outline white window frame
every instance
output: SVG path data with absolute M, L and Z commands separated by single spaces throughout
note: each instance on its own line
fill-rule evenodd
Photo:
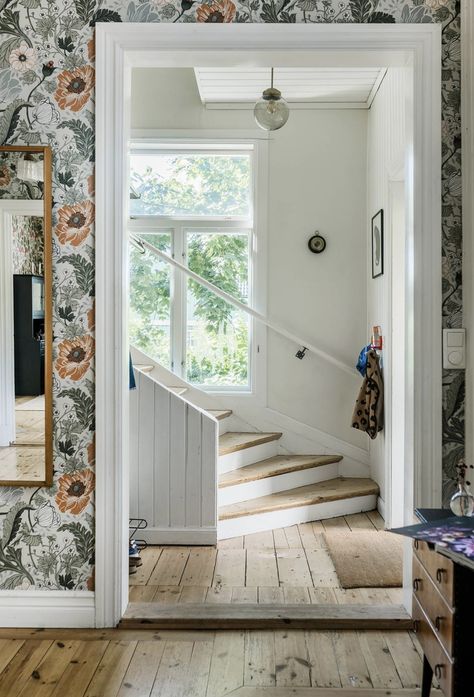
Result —
M 249 306 L 266 316 L 267 256 L 268 157 L 267 134 L 260 135 L 253 132 L 234 131 L 216 136 L 207 131 L 187 132 L 178 136 L 172 132 L 156 130 L 150 131 L 132 131 L 130 153 L 141 154 L 191 152 L 206 154 L 229 152 L 251 154 L 251 216 L 134 215 L 130 217 L 129 229 L 134 232 L 147 231 L 172 231 L 172 257 L 187 266 L 186 233 L 191 230 L 249 231 Z M 249 380 L 246 386 L 210 385 L 193 384 L 195 387 L 211 394 L 254 397 L 262 404 L 266 402 L 266 374 L 267 336 L 266 327 L 251 317 L 249 323 Z M 172 290 L 171 311 L 171 370 L 181 378 L 186 379 L 184 362 L 186 353 L 186 280 L 183 273 L 178 270 L 171 270 Z

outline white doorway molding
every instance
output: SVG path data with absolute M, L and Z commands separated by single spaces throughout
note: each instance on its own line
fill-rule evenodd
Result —
M 414 505 L 435 506 L 441 503 L 441 171 L 441 26 L 433 24 L 365 25 L 350 24 L 314 25 L 227 24 L 218 26 L 177 24 L 96 24 L 97 52 L 97 127 L 96 280 L 97 284 L 96 313 L 97 482 L 96 497 L 96 627 L 115 626 L 124 612 L 128 598 L 127 526 L 128 522 L 128 430 L 127 259 L 128 155 L 131 67 L 169 67 L 231 65 L 368 66 L 413 65 L 414 154 L 406 181 L 411 203 L 407 218 L 407 257 L 406 334 L 409 348 L 406 358 L 405 460 L 405 479 L 413 484 L 405 502 L 406 520 L 410 520 Z
M 461 58 L 462 128 L 462 194 L 463 262 L 463 324 L 467 329 L 467 346 L 465 382 L 466 392 L 465 415 L 465 458 L 470 465 L 474 460 L 474 343 L 472 339 L 474 326 L 474 280 L 473 276 L 474 254 L 474 8 L 471 2 L 462 2 L 461 7 L 461 44 L 462 54 Z

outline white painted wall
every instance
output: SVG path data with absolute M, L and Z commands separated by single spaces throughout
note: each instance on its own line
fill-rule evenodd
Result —
M 399 418 L 394 420 L 393 442 L 396 448 L 392 451 L 390 432 L 391 423 L 390 414 L 393 383 L 396 389 L 393 395 L 397 410 L 403 409 L 404 360 L 392 360 L 390 353 L 390 336 L 393 330 L 393 348 L 399 359 L 404 347 L 404 338 L 401 334 L 404 318 L 397 313 L 397 300 L 403 301 L 397 290 L 404 261 L 404 249 L 398 235 L 404 234 L 404 221 L 399 202 L 403 195 L 400 191 L 408 163 L 410 130 L 408 126 L 408 98 L 411 81 L 411 70 L 407 68 L 389 68 L 369 111 L 367 143 L 368 162 L 367 197 L 368 236 L 367 253 L 368 272 L 367 299 L 368 305 L 367 328 L 380 324 L 384 340 L 383 363 L 385 390 L 386 428 L 370 445 L 371 476 L 378 482 L 381 489 L 381 498 L 385 501 L 387 469 L 393 456 L 392 471 L 392 484 L 397 484 L 397 470 L 404 471 L 400 445 L 400 429 L 403 425 Z M 370 224 L 371 218 L 381 207 L 384 211 L 384 274 L 376 279 L 371 278 L 371 253 Z M 395 281 L 392 298 L 391 282 L 392 274 Z M 399 482 L 401 492 L 404 486 Z M 394 321 L 392 328 L 392 309 Z
M 285 128 L 270 135 L 269 145 L 268 314 L 295 334 L 301 334 L 318 346 L 353 364 L 367 336 L 366 229 L 366 148 L 367 110 L 293 110 Z M 294 358 L 295 345 L 269 331 L 268 344 L 268 407 L 359 447 L 367 448 L 367 437 L 350 427 L 352 410 L 361 380 L 343 373 L 310 354 L 302 362 Z M 192 69 L 135 69 L 132 80 L 132 129 L 176 129 L 178 137 L 180 129 L 254 129 L 255 125 L 251 110 L 207 110 L 201 105 Z M 307 249 L 307 240 L 318 229 L 327 239 L 327 250 L 321 255 L 314 255 Z

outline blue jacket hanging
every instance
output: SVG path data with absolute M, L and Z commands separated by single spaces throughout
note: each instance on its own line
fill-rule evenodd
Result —
M 356 367 L 359 373 L 364 377 L 366 376 L 367 366 L 367 355 L 371 348 L 371 345 L 369 344 L 362 349 L 359 355 Z

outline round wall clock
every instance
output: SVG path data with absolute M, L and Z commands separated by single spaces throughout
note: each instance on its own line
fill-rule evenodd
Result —
M 308 242 L 308 247 L 311 252 L 318 254 L 324 251 L 326 247 L 326 242 L 325 238 L 318 233 L 317 233 L 311 237 Z

